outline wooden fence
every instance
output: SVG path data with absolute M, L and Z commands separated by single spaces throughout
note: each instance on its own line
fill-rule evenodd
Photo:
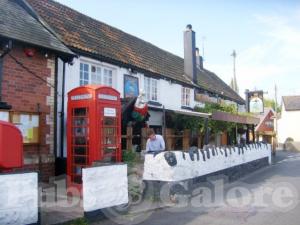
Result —
M 191 144 L 191 131 L 187 129 L 186 129 L 179 133 L 175 133 L 174 129 L 172 129 L 166 128 L 164 133 L 163 135 L 166 145 L 166 150 L 187 150 L 190 148 Z M 139 139 L 140 146 L 143 151 L 146 147 L 146 143 L 148 138 L 147 136 L 147 132 L 149 128 L 142 128 L 141 133 L 136 135 L 133 135 L 133 131 L 132 127 L 127 127 L 125 135 L 122 135 L 123 143 L 125 138 L 126 142 L 126 146 L 125 149 L 129 150 L 133 149 L 133 139 Z M 197 146 L 198 148 L 202 148 L 202 146 L 203 134 L 199 133 L 200 134 L 193 135 L 193 145 Z M 225 134 L 221 136 L 221 141 L 223 145 L 226 144 L 226 137 L 225 139 L 226 134 Z M 123 147 L 124 149 L 124 144 Z

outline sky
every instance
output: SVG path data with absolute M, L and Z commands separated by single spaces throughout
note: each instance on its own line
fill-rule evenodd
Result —
M 109 0 L 57 0 L 57 1 L 96 19 L 136 36 L 177 55 L 183 57 L 183 32 L 187 24 L 192 24 L 193 29 L 196 33 L 196 43 L 204 57 L 204 67 L 214 72 L 229 85 L 233 74 L 233 59 L 231 55 L 233 49 L 237 52 L 236 63 L 236 73 L 240 94 L 243 98 L 245 89 L 254 90 L 264 90 L 266 98 L 274 98 L 275 83 L 278 89 L 278 101 L 281 102 L 281 96 L 288 95 L 300 95 L 300 0 L 294 0 L 204 0 Z

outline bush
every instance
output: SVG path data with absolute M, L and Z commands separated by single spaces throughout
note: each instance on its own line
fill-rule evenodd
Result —
M 294 139 L 290 137 L 288 137 L 285 141 L 285 143 L 294 142 Z
M 66 224 L 69 225 L 88 225 L 88 223 L 86 219 L 84 218 L 81 218 L 74 220 Z
M 125 164 L 126 162 L 128 166 L 131 167 L 133 166 L 136 161 L 137 163 L 137 157 L 138 159 L 137 155 L 138 157 L 137 153 L 131 150 L 124 150 L 122 153 L 122 160 Z

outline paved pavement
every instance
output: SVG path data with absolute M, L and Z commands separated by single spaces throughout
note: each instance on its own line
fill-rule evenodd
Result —
M 300 225 L 300 206 L 299 202 L 300 196 L 300 153 L 278 151 L 272 165 L 255 172 L 233 183 L 226 183 L 222 189 L 214 192 L 215 189 L 208 185 L 207 189 L 195 190 L 194 197 L 183 198 L 187 196 L 181 196 L 174 206 L 138 215 L 128 215 L 115 222 L 109 221 L 104 221 L 93 223 L 96 224 L 108 225 L 117 224 L 166 225 L 231 225 L 243 224 L 248 225 Z M 223 182 L 216 178 L 214 181 Z M 220 193 L 216 196 L 212 193 Z M 220 201 L 213 200 L 215 198 L 219 199 Z M 209 190 L 213 191 L 210 194 Z

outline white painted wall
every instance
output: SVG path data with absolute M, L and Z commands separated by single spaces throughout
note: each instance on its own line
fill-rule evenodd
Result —
M 155 157 L 151 154 L 146 154 L 145 158 L 143 180 L 153 180 L 170 182 L 175 181 L 181 181 L 201 176 L 242 164 L 266 157 L 270 158 L 269 159 L 269 163 L 271 163 L 271 145 L 262 144 L 260 148 L 255 148 L 253 144 L 248 146 L 252 149 L 251 150 L 244 148 L 244 154 L 238 154 L 238 148 L 236 147 L 236 151 L 232 151 L 232 155 L 227 151 L 228 155 L 225 158 L 225 154 L 221 148 L 218 155 L 213 156 L 210 148 L 210 158 L 208 159 L 206 154 L 206 161 L 203 161 L 202 155 L 200 151 L 199 152 L 200 160 L 198 161 L 195 153 L 195 161 L 191 161 L 189 154 L 178 151 L 174 151 L 177 161 L 177 165 L 172 167 L 167 163 L 164 157 L 164 152 L 157 155 Z M 219 154 L 221 150 L 224 154 Z M 185 159 L 183 158 L 183 154 L 185 154 Z
M 95 167 L 87 168 L 82 168 L 83 206 L 85 212 L 89 212 L 110 207 L 129 203 L 128 202 L 128 189 L 127 168 L 127 164 L 117 164 L 113 165 L 99 166 Z
M 140 73 L 131 73 L 128 69 L 85 57 L 78 57 L 80 58 L 75 58 L 72 65 L 66 65 L 65 84 L 65 93 L 64 100 L 65 98 L 64 117 L 64 125 L 66 128 L 67 106 L 67 93 L 74 88 L 79 86 L 80 82 L 80 63 L 81 61 L 107 67 L 112 68 L 114 72 L 113 73 L 114 78 L 113 83 L 113 87 L 119 91 L 122 98 L 124 95 L 124 76 L 125 74 L 137 77 L 139 80 L 139 89 L 144 89 L 144 74 Z M 177 110 L 181 110 L 181 91 L 182 85 L 171 82 L 163 79 L 159 79 L 158 86 L 158 102 L 165 106 L 165 109 Z M 57 130 L 58 140 L 58 147 L 57 152 L 59 156 L 60 154 L 59 150 L 61 145 L 60 140 L 60 135 L 61 129 L 60 125 L 61 103 L 61 96 L 58 101 L 58 116 L 57 114 L 58 122 Z M 58 93 L 60 97 L 61 95 L 62 85 L 62 75 L 63 65 L 62 61 L 59 61 L 58 66 Z M 203 106 L 203 103 L 197 102 L 194 99 L 194 91 L 195 90 L 191 89 L 190 107 L 192 108 L 198 105 Z M 66 157 L 66 132 L 64 135 L 64 157 Z M 226 100 L 225 103 L 231 104 L 234 102 Z M 155 124 L 149 124 L 152 125 L 157 125 Z
M 300 142 L 300 134 L 299 130 L 300 118 L 300 111 L 286 111 L 284 105 L 283 103 L 283 105 L 281 114 L 281 118 L 278 121 L 278 139 L 279 143 L 284 143 L 287 138 L 289 137 L 293 138 L 295 142 Z
M 38 222 L 38 178 L 37 173 L 24 173 L 20 174 L 1 174 L 0 177 L 0 225 L 9 225 L 32 224 Z

